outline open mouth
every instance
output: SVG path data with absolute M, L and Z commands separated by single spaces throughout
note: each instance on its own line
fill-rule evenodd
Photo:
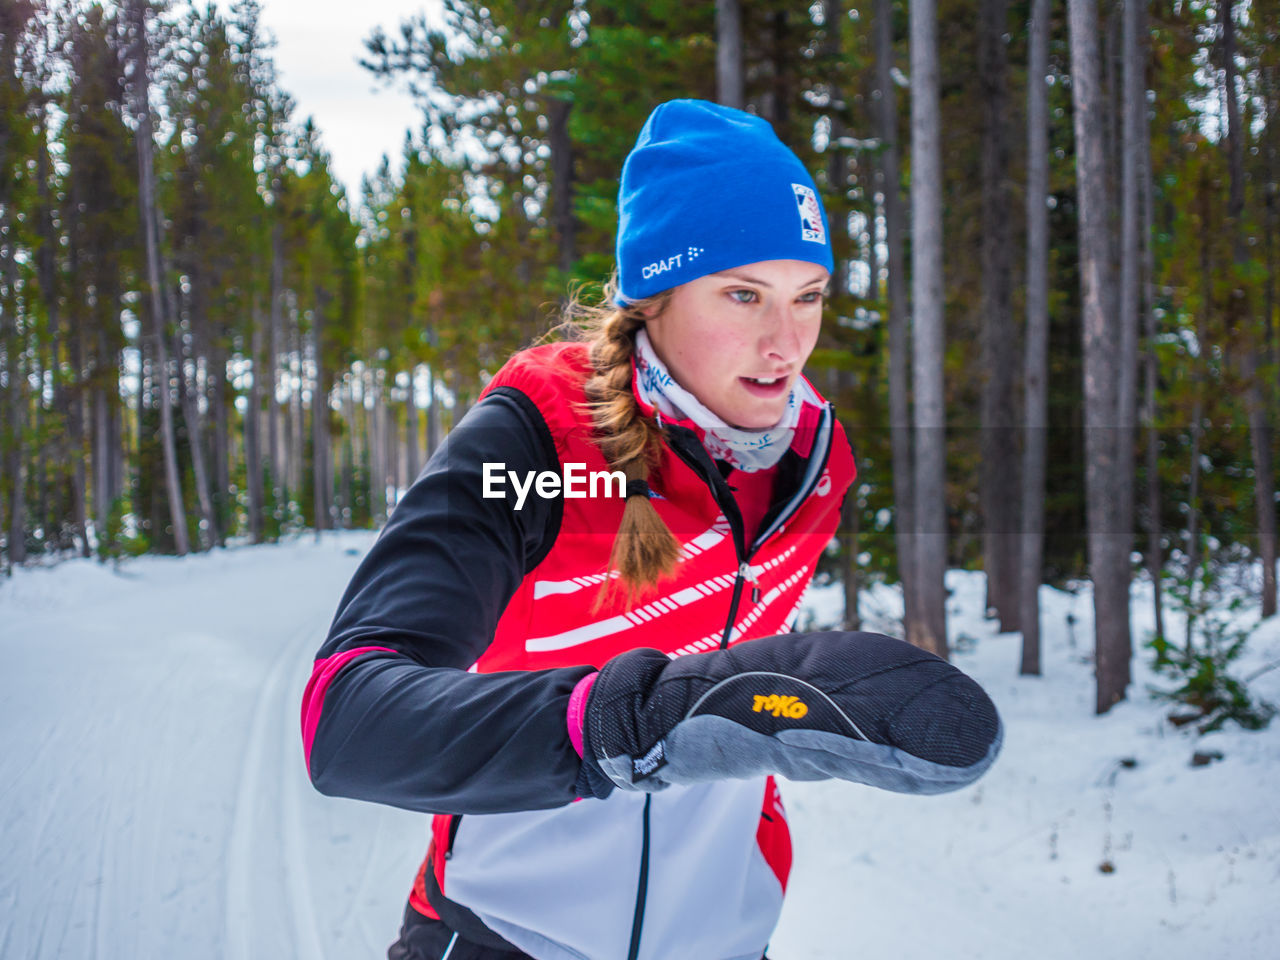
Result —
M 773 398 L 785 393 L 788 385 L 788 377 L 764 378 L 758 378 L 740 377 L 739 380 L 752 395 L 764 398 Z

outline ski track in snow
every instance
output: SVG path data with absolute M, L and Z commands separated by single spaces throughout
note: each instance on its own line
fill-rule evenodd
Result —
M 322 957 L 305 882 L 305 861 L 298 833 L 302 829 L 296 794 L 290 788 L 289 766 L 281 752 L 274 748 L 280 737 L 271 728 L 279 725 L 285 693 L 283 682 L 293 661 L 307 652 L 319 630 L 307 620 L 309 629 L 302 631 L 283 647 L 260 687 L 244 745 L 227 851 L 226 892 L 227 947 L 229 960 L 251 960 L 258 955 L 266 924 L 255 916 L 259 910 L 278 909 L 279 893 L 284 893 L 292 920 L 293 946 L 307 960 Z M 266 889 L 266 873 L 254 857 L 274 837 L 284 836 L 282 866 L 286 880 L 283 891 Z M 270 807 L 263 811 L 264 800 L 273 796 L 280 797 L 280 830 L 271 830 Z M 296 734 L 286 725 L 284 730 L 296 752 Z M 274 767 L 281 782 L 269 792 Z
M 302 789 L 310 789 L 309 783 L 304 783 L 304 764 L 299 745 L 300 733 L 296 724 L 279 727 L 282 734 L 281 753 L 287 759 L 278 766 L 283 783 L 280 791 L 285 801 L 278 806 L 284 842 L 288 895 L 296 946 L 300 960 L 322 960 L 324 954 L 314 907 L 314 899 L 307 862 L 303 815 Z M 305 676 L 303 682 L 289 685 L 290 694 L 282 707 L 292 715 L 298 712 L 294 704 L 296 692 L 305 686 Z M 324 624 L 317 624 L 318 630 L 302 638 L 308 647 L 313 646 L 312 639 L 323 631 Z M 309 665 L 310 657 L 305 662 Z
M 378 958 L 397 934 L 406 895 L 426 846 L 429 818 L 393 808 L 319 796 L 307 781 L 298 728 L 300 696 L 334 607 L 373 534 L 360 532 L 176 559 L 142 558 L 120 575 L 87 560 L 18 572 L 0 586 L 0 956 L 4 960 L 221 960 Z M 1141 960 L 1272 960 L 1280 954 L 1280 742 L 1280 719 L 1260 734 L 1230 730 L 1198 740 L 1163 723 L 1163 709 L 1146 699 L 1143 587 L 1135 586 L 1135 680 L 1128 700 L 1100 719 L 1092 716 L 1091 606 L 1086 595 L 1045 591 L 1045 677 L 1016 679 L 1017 636 L 999 636 L 983 618 L 981 576 L 948 572 L 952 639 L 966 637 L 954 660 L 986 685 L 1007 723 L 1004 755 L 978 785 L 943 797 L 904 797 L 840 783 L 782 783 L 796 850 L 788 896 L 770 954 L 781 960 L 838 960 L 877 955 L 906 960 L 1072 960 L 1085 955 Z M 1280 622 L 1263 627 L 1240 676 L 1280 657 Z M 812 591 L 805 610 L 815 627 L 838 620 L 837 588 Z M 901 598 L 872 586 L 863 601 L 888 633 Z M 1221 749 L 1226 759 L 1193 772 L 1186 762 L 1195 748 Z M 1280 703 L 1280 670 L 1259 679 L 1256 693 Z M 1114 875 L 1097 870 L 1104 857 L 1115 862 Z

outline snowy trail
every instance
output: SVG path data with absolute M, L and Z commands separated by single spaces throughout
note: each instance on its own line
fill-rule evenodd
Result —
M 299 698 L 335 604 L 370 538 L 366 536 L 176 560 L 142 560 L 121 576 L 89 563 L 29 572 L 0 590 L 0 654 L 8 667 L 0 676 L 0 957 L 27 960 L 143 960 L 154 957 L 321 960 L 326 957 L 381 956 L 395 935 L 410 881 L 425 846 L 425 819 L 400 811 L 322 797 L 307 782 L 298 729 Z
M 87 561 L 19 572 L 0 586 L 0 959 L 5 960 L 217 960 L 381 958 L 399 927 L 405 897 L 426 845 L 428 818 L 387 807 L 322 797 L 307 782 L 298 729 L 300 696 L 330 616 L 372 534 L 358 533 L 186 558 L 134 560 L 118 574 Z M 982 577 L 950 572 L 952 638 L 965 637 L 955 662 L 983 682 L 1006 720 L 1006 748 L 992 771 L 974 787 L 941 797 L 905 797 L 842 783 L 782 784 L 796 851 L 788 896 L 770 954 L 778 960 L 939 960 L 1075 960 L 1083 955 L 1141 960 L 1275 960 L 1280 946 L 1280 720 L 1259 734 L 1230 730 L 1198 740 L 1169 727 L 1143 690 L 1153 679 L 1139 653 L 1129 700 L 1101 719 L 1092 715 L 1092 669 L 1083 641 L 1092 628 L 1089 598 L 1045 590 L 1045 677 L 1017 679 L 1018 637 L 998 635 L 981 617 Z M 1240 675 L 1280 658 L 1279 621 L 1263 626 Z M 807 603 L 817 625 L 831 622 L 839 588 L 816 590 Z M 894 593 L 876 587 L 864 592 L 865 612 L 894 612 Z M 1280 669 L 1259 679 L 1255 692 L 1280 703 Z M 1194 748 L 1221 750 L 1225 759 L 1200 769 L 1187 765 Z M 1148 611 L 1135 589 L 1135 634 L 1140 640 Z

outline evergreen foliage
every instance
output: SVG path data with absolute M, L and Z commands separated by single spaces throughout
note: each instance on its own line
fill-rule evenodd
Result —
M 1198 566 L 1174 577 L 1171 593 L 1174 609 L 1183 615 L 1187 626 L 1184 644 L 1157 634 L 1146 645 L 1153 651 L 1155 669 L 1176 685 L 1169 689 L 1152 689 L 1153 695 L 1178 705 L 1169 718 L 1177 725 L 1194 723 L 1201 734 L 1218 730 L 1231 720 L 1250 731 L 1265 728 L 1277 711 L 1275 706 L 1250 694 L 1246 681 L 1228 672 L 1243 653 L 1253 629 L 1244 622 L 1252 603 L 1244 595 L 1226 584 L 1227 564 L 1212 555 L 1207 537 Z
M 671 96 L 716 97 L 716 21 L 712 3 L 446 1 L 440 25 L 418 16 L 369 36 L 365 63 L 372 75 L 409 81 L 423 105 L 423 121 L 350 198 L 334 178 L 322 131 L 296 111 L 276 75 L 258 1 L 149 3 L 145 21 L 154 129 L 154 197 L 139 176 L 129 4 L 16 0 L 0 5 L 0 547 L 5 566 L 43 555 L 176 551 L 160 414 L 171 411 L 182 501 L 192 548 L 276 539 L 308 527 L 377 526 L 505 356 L 546 332 L 572 284 L 599 284 L 611 271 L 617 173 L 649 109 Z M 1257 554 L 1265 540 L 1257 506 L 1275 493 L 1280 143 L 1280 2 L 1181 0 L 1149 7 L 1146 120 L 1151 140 L 1152 303 L 1158 375 L 1155 411 L 1159 506 L 1151 513 L 1142 456 L 1134 482 L 1138 525 L 1154 522 L 1169 566 L 1201 570 L 1205 535 Z M 907 3 L 891 3 L 901 182 L 883 183 L 872 10 L 832 0 L 803 5 L 764 0 L 742 4 L 744 98 L 815 171 L 830 214 L 838 268 L 810 378 L 838 404 L 861 468 L 842 542 L 845 577 L 897 576 L 890 428 L 885 195 L 910 186 Z M 977 4 L 938 0 L 945 263 L 948 563 L 985 565 L 981 501 L 983 237 L 991 228 L 981 200 L 984 90 Z M 1044 577 L 1058 583 L 1086 575 L 1077 182 L 1066 8 L 1052 6 L 1049 54 L 1049 412 Z M 1027 84 L 1027 2 L 1009 4 L 1001 38 L 1008 65 L 1012 249 L 1023 249 L 1024 138 L 1018 133 Z M 1099 4 L 1112 188 L 1119 183 L 1120 0 Z M 161 368 L 144 243 L 143 201 L 158 211 L 165 363 Z M 1241 112 L 1241 170 L 1233 174 L 1225 105 L 1224 9 L 1234 23 L 1234 95 Z M 1023 315 L 1020 256 L 1014 255 L 1012 315 Z M 1203 641 L 1195 657 L 1214 647 L 1216 676 L 1232 643 Z M 1255 390 L 1270 433 L 1249 420 Z M 1244 193 L 1240 213 L 1229 203 L 1233 181 Z

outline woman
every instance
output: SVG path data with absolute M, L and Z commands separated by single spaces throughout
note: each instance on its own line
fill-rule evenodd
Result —
M 941 660 L 895 640 L 870 634 L 789 634 L 803 592 L 836 528 L 842 498 L 855 473 L 850 448 L 832 411 L 800 374 L 819 334 L 823 291 L 833 265 L 826 224 L 811 177 L 764 121 L 701 101 L 672 101 L 654 110 L 624 168 L 620 187 L 617 285 L 588 319 L 585 340 L 539 346 L 512 356 L 419 476 L 352 579 L 318 659 L 303 703 L 303 734 L 311 778 L 319 790 L 434 813 L 430 848 L 413 888 L 392 958 L 591 960 L 760 960 L 777 919 L 790 865 L 789 835 L 772 773 L 799 779 L 837 777 L 902 791 L 935 792 L 970 783 L 990 765 L 1001 739 L 996 711 L 976 684 Z M 582 497 L 566 479 L 613 472 L 626 478 Z

